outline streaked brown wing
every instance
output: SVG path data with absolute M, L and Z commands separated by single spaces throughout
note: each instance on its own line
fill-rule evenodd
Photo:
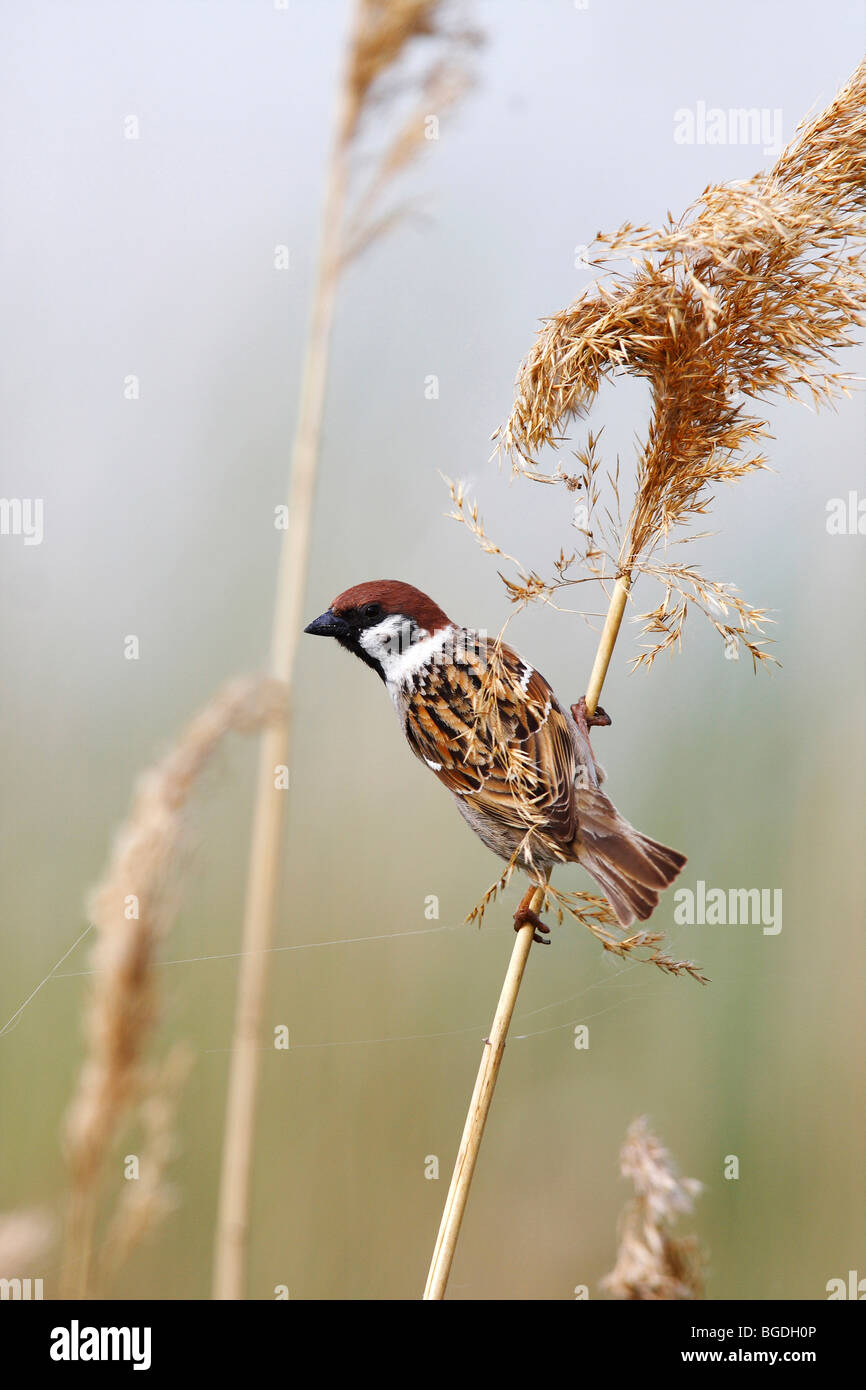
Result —
M 453 794 L 472 799 L 475 808 L 508 829 L 524 832 L 534 824 L 565 847 L 576 835 L 575 754 L 567 721 L 547 681 L 509 647 L 488 644 L 488 660 L 475 651 L 461 653 L 457 661 L 437 664 L 418 683 L 406 706 L 405 729 L 411 747 Z

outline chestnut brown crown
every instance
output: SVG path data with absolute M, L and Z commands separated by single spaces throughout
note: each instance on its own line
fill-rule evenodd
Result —
M 421 628 L 432 634 L 443 628 L 451 625 L 451 621 L 441 608 L 424 593 L 412 585 L 397 580 L 374 580 L 353 586 L 336 597 L 331 604 L 331 611 L 342 618 L 376 605 L 380 610 L 379 618 L 392 615 L 399 615 L 413 620 Z

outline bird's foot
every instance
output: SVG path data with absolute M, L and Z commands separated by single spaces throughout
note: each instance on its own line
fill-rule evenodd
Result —
M 585 696 L 581 696 L 578 702 L 571 706 L 571 713 L 578 725 L 586 732 L 592 727 L 606 727 L 612 724 L 611 717 L 598 705 L 594 713 L 588 714 Z
M 533 942 L 540 944 L 550 944 L 549 934 L 550 928 L 525 902 L 521 902 L 514 915 L 514 928 L 516 933 L 527 925 L 532 925 L 534 929 L 533 936 Z

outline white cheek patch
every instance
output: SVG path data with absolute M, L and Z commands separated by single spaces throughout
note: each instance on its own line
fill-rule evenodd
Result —
M 409 647 L 411 639 L 411 622 L 398 615 L 390 615 L 377 624 L 361 632 L 358 639 L 361 646 L 372 658 L 380 663 L 387 679 L 389 663 L 399 656 L 401 652 Z
M 392 693 L 413 680 L 420 670 L 442 657 L 443 650 L 453 637 L 453 629 L 448 627 L 431 636 L 425 630 L 414 627 L 411 621 L 398 615 L 390 615 L 375 626 L 362 632 L 359 637 L 359 642 L 367 653 L 380 664 L 387 683 Z

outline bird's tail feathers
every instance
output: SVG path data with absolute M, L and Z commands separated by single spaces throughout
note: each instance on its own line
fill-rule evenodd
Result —
M 638 832 L 621 816 L 607 796 L 597 788 L 586 788 L 578 792 L 579 833 L 575 845 L 578 860 L 596 880 L 608 899 L 621 925 L 627 927 L 636 919 L 648 920 L 658 903 L 660 893 L 674 881 L 686 863 L 685 856 Z

